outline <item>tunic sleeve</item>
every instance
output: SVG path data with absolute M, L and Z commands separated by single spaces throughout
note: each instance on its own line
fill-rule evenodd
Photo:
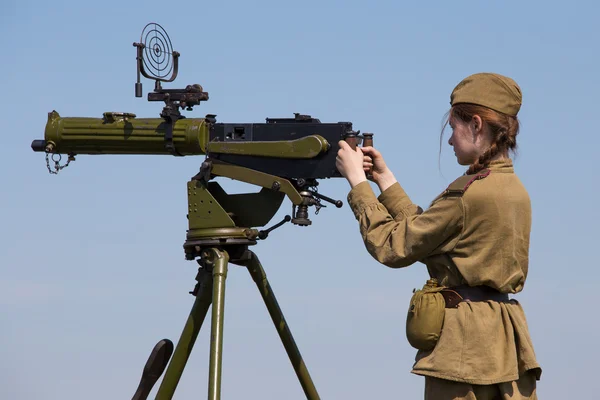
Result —
M 353 187 L 348 196 L 348 202 L 359 224 L 362 237 L 368 251 L 377 261 L 391 268 L 399 268 L 408 266 L 427 257 L 451 251 L 459 240 L 463 225 L 463 206 L 461 197 L 442 197 L 438 199 L 425 211 L 413 203 L 398 183 L 391 186 L 377 199 L 368 182 L 363 182 Z

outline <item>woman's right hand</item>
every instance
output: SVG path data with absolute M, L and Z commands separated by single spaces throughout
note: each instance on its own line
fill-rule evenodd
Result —
M 386 190 L 390 186 L 397 182 L 397 180 L 387 166 L 381 153 L 373 147 L 368 146 L 366 147 L 360 147 L 364 155 L 363 168 L 365 172 L 370 171 L 373 177 L 373 181 L 377 184 L 382 192 Z

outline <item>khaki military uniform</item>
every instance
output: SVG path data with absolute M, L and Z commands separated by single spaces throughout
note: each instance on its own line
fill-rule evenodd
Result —
M 474 285 L 487 285 L 503 293 L 515 294 L 522 290 L 527 276 L 531 213 L 530 200 L 527 192 L 514 172 L 512 160 L 506 159 L 492 162 L 486 174 L 461 178 L 434 201 L 426 211 L 414 204 L 397 182 L 376 198 L 368 182 L 364 182 L 354 187 L 348 195 L 348 201 L 360 225 L 360 231 L 368 252 L 380 262 L 392 268 L 406 267 L 418 261 L 425 264 L 431 277 L 436 278 L 443 286 Z M 506 302 L 483 301 L 477 302 L 463 301 L 455 308 L 447 308 L 442 332 L 434 350 L 418 352 L 412 372 L 427 377 L 428 393 L 435 393 L 438 386 L 454 382 L 462 382 L 462 388 L 501 384 L 507 382 L 529 382 L 534 387 L 523 389 L 532 396 L 512 397 L 506 398 L 535 398 L 535 381 L 541 376 L 541 369 L 536 359 L 523 310 L 517 299 Z

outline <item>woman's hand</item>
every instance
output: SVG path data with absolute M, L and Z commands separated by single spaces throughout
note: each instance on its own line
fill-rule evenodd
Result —
M 348 181 L 352 188 L 362 182 L 367 180 L 365 173 L 363 164 L 364 162 L 364 154 L 358 146 L 354 151 L 347 142 L 341 139 L 338 144 L 340 148 L 337 154 L 336 161 L 336 166 L 338 170 Z
M 382 192 L 386 190 L 390 186 L 397 182 L 397 181 L 393 174 L 389 169 L 386 164 L 383 157 L 379 151 L 374 148 L 369 146 L 370 147 L 362 147 L 361 150 L 364 156 L 364 170 L 367 171 L 372 168 L 373 181 L 377 184 Z

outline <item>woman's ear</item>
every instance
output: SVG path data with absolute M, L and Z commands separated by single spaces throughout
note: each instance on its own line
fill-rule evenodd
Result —
M 474 115 L 471 121 L 471 123 L 472 127 L 475 132 L 475 133 L 479 133 L 482 131 L 483 127 L 483 122 L 480 116 L 478 115 Z

